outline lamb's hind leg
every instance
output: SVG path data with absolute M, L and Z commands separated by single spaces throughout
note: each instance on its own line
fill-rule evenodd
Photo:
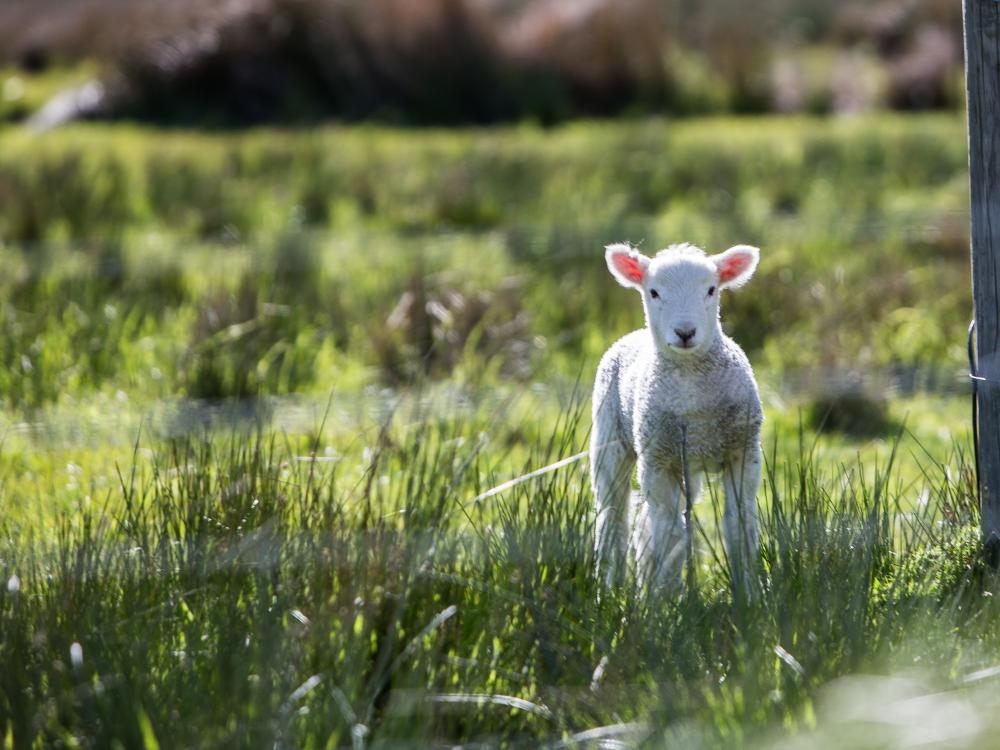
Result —
M 726 502 L 723 520 L 725 541 L 734 580 L 740 583 L 746 591 L 750 591 L 754 565 L 759 549 L 759 533 L 756 497 L 761 477 L 762 457 L 759 443 L 755 440 L 751 445 L 736 454 L 724 469 L 723 474 Z
M 591 481 L 596 507 L 596 531 L 595 546 L 598 571 L 606 586 L 610 587 L 622 581 L 627 562 L 629 495 L 635 458 L 630 449 L 615 437 L 615 430 L 606 430 L 595 424 L 592 436 L 590 453 Z

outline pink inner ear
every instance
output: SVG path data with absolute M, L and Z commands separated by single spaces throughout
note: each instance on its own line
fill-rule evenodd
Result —
M 629 280 L 636 283 L 641 283 L 644 276 L 644 269 L 637 259 L 625 253 L 612 255 L 613 261 L 616 268 L 620 274 Z
M 732 255 L 723 257 L 718 264 L 720 282 L 728 282 L 740 276 L 747 268 L 753 259 L 751 255 L 744 253 L 735 253 Z

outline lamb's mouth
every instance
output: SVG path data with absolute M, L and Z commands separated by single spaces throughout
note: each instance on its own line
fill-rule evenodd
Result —
M 698 344 L 691 342 L 678 342 L 669 344 L 670 348 L 675 351 L 687 353 L 691 353 L 698 349 Z

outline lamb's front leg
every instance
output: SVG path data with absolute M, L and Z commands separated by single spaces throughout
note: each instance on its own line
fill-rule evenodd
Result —
M 725 540 L 734 581 L 740 581 L 746 591 L 750 591 L 753 573 L 759 550 L 759 534 L 756 498 L 761 476 L 762 459 L 759 441 L 755 439 L 751 444 L 734 455 L 723 471 L 726 502 L 723 521 Z
M 634 511 L 632 543 L 641 580 L 646 584 L 653 583 L 669 590 L 680 591 L 683 585 L 683 571 L 686 548 L 686 531 L 683 514 L 683 494 L 680 481 L 640 457 L 638 467 L 638 478 L 640 489 Z
M 623 580 L 627 561 L 629 494 L 632 474 L 635 464 L 634 456 L 620 441 L 613 439 L 613 431 L 606 429 L 606 425 L 596 422 L 591 445 L 591 479 L 596 505 L 595 547 L 598 571 L 606 586 L 610 588 Z

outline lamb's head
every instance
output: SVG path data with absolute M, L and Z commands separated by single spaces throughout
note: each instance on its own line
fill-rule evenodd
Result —
M 653 258 L 645 256 L 627 244 L 617 244 L 606 247 L 606 260 L 612 275 L 624 286 L 638 290 L 641 294 L 647 323 L 658 346 L 665 354 L 687 356 L 709 349 L 719 334 L 719 292 L 724 289 L 741 286 L 750 279 L 758 263 L 759 249 L 745 245 L 739 245 L 717 255 L 709 256 L 699 249 L 690 245 L 674 245 L 660 252 Z

